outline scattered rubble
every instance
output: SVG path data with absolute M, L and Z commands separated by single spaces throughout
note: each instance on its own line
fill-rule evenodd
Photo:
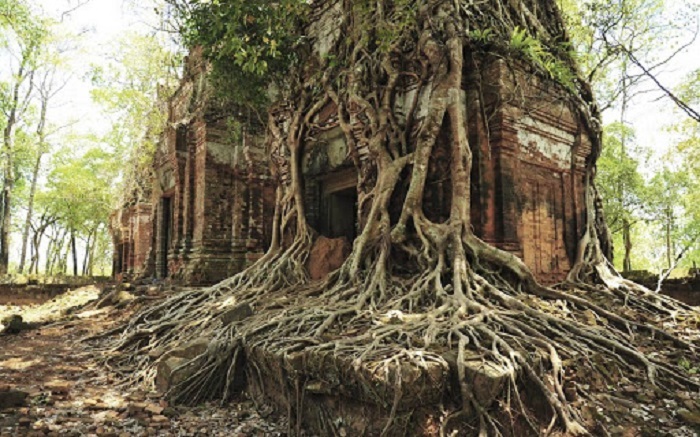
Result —
M 7 329 L 8 323 L 6 322 L 11 322 L 13 327 L 20 328 L 19 331 L 43 324 L 55 322 L 64 318 L 78 309 L 97 298 L 101 292 L 100 288 L 94 285 L 89 285 L 65 292 L 46 302 L 40 304 L 24 305 L 18 305 L 10 303 L 6 305 L 0 305 L 0 320 L 3 326 L 0 329 L 0 333 Z M 8 334 L 17 332 L 5 331 Z
M 107 331 L 132 312 L 109 308 L 80 310 L 53 302 L 50 306 L 60 314 L 72 313 L 62 319 L 36 329 L 0 337 L 0 436 L 78 436 L 82 435 L 123 437 L 132 436 L 286 436 L 286 421 L 273 416 L 271 409 L 256 410 L 253 402 L 243 397 L 224 407 L 215 403 L 191 408 L 170 405 L 155 391 L 144 391 L 142 387 L 124 386 L 117 374 L 104 366 L 94 344 L 81 341 L 86 337 Z M 181 350 L 181 357 L 191 356 L 208 343 L 195 341 Z M 84 297 L 88 295 L 95 301 L 100 291 L 95 289 L 89 292 L 85 290 L 78 292 Z M 81 307 L 85 304 L 74 295 L 64 297 Z M 40 308 L 20 308 L 22 314 L 28 314 Z M 137 295 L 148 295 L 147 288 L 132 291 Z M 47 320 L 32 314 L 32 320 Z M 48 314 L 48 310 L 42 307 L 40 314 Z M 174 352 L 171 358 L 179 359 Z
M 96 305 L 81 306 L 81 310 L 63 308 L 58 312 L 68 315 L 36 329 L 0 337 L 0 437 L 21 435 L 165 436 L 283 436 L 289 433 L 287 418 L 276 416 L 271 407 L 261 403 L 260 391 L 271 393 L 285 383 L 273 377 L 252 381 L 249 389 L 256 402 L 243 393 L 226 405 L 210 403 L 194 407 L 171 405 L 162 395 L 188 371 L 183 364 L 195 358 L 210 346 L 206 338 L 195 339 L 162 356 L 156 380 L 159 391 L 147 391 L 140 385 L 125 385 L 116 370 L 105 366 L 100 348 L 102 340 L 82 341 L 113 329 L 132 313 L 133 308 L 117 309 L 113 306 L 95 309 Z M 613 435 L 628 436 L 657 435 L 684 437 L 696 436 L 700 428 L 700 400 L 696 393 L 685 392 L 670 400 L 652 386 L 637 387 L 629 375 L 592 373 L 588 367 L 571 365 L 572 373 L 566 375 L 564 385 L 568 400 L 576 405 L 586 421 L 607 424 Z M 390 383 L 399 373 L 405 383 L 401 398 L 407 402 L 414 398 L 416 406 L 435 401 L 432 396 L 443 391 L 433 386 L 446 383 L 447 369 L 455 366 L 458 358 L 445 353 L 442 365 L 438 357 L 424 356 L 425 368 L 387 366 L 386 374 L 364 365 L 351 372 L 351 363 L 338 362 L 329 367 L 327 359 L 319 361 L 316 377 L 305 382 L 306 408 L 312 411 L 328 411 L 329 405 L 352 417 L 362 418 L 362 423 L 344 422 L 337 427 L 339 435 L 353 435 L 369 421 L 379 421 L 380 417 L 373 412 L 377 407 L 367 408 L 367 393 L 357 392 L 358 378 L 368 381 L 384 404 L 392 404 L 395 394 Z M 498 395 L 507 385 L 508 369 L 478 357 L 464 356 L 466 378 L 481 404 L 502 411 L 509 410 Z M 221 319 L 224 324 L 240 322 L 255 313 L 248 305 L 231 302 Z M 301 355 L 292 353 L 259 361 L 293 370 Z M 136 297 L 163 295 L 163 287 L 139 286 L 130 291 Z M 439 418 L 425 417 L 423 433 L 429 436 Z M 389 315 L 383 323 L 408 323 L 407 315 Z M 594 404 L 576 397 L 577 392 L 597 392 Z M 690 366 L 682 357 L 678 357 L 679 369 Z M 697 321 L 687 320 L 688 329 L 695 329 Z M 550 311 L 563 311 L 554 305 Z M 685 369 L 692 373 L 700 369 Z M 113 291 L 105 290 L 103 297 Z
M 22 331 L 30 328 L 30 325 L 23 320 L 22 316 L 17 314 L 13 314 L 2 319 L 0 326 L 0 332 L 7 334 L 16 334 Z

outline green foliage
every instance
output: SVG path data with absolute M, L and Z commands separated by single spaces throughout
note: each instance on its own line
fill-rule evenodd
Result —
M 631 219 L 640 215 L 645 204 L 644 192 L 645 188 L 645 183 L 639 171 L 639 160 L 632 153 L 638 156 L 642 153 L 634 144 L 634 132 L 631 128 L 620 123 L 612 123 L 604 128 L 604 146 L 598 162 L 597 184 L 605 200 L 605 214 L 612 231 L 616 232 L 624 218 Z
M 572 68 L 549 50 L 536 38 L 532 36 L 526 29 L 516 26 L 513 30 L 509 44 L 511 50 L 519 53 L 553 79 L 570 90 L 575 91 L 575 84 L 576 75 Z
M 469 39 L 472 41 L 482 45 L 485 45 L 491 42 L 494 36 L 494 31 L 488 28 L 486 29 L 477 29 L 471 30 L 468 34 Z
M 693 375 L 696 374 L 700 373 L 700 366 L 693 366 L 693 362 L 687 358 L 685 357 L 681 357 L 678 362 L 678 366 L 689 374 Z
M 304 0 L 284 0 L 273 2 L 265 0 L 198 1 L 190 0 L 169 0 L 178 12 L 183 25 L 181 30 L 185 43 L 190 47 L 201 46 L 214 67 L 212 77 L 220 98 L 260 106 L 267 101 L 267 85 L 274 79 L 285 75 L 289 66 L 298 61 L 297 51 L 302 40 L 298 29 L 305 22 L 311 4 Z
M 618 268 L 623 269 L 623 265 L 625 246 L 625 238 L 633 239 L 637 223 L 645 218 L 647 195 L 647 188 L 644 180 L 639 170 L 639 160 L 645 154 L 636 146 L 634 131 L 628 126 L 618 122 L 605 126 L 603 140 L 603 149 L 598 162 L 597 185 L 604 200 L 604 210 L 607 223 L 613 236 L 615 252 L 614 260 Z M 625 237 L 625 231 L 630 234 Z
M 597 0 L 558 0 L 566 19 L 568 31 L 574 46 L 577 63 L 593 87 L 600 106 L 603 110 L 613 107 L 619 103 L 625 88 L 633 88 L 648 79 L 630 60 L 630 53 L 654 73 L 665 65 L 680 45 L 693 38 L 694 20 L 696 12 L 692 2 L 667 2 L 663 0 L 631 0 L 619 1 Z
M 183 31 L 185 39 L 191 46 L 200 45 L 206 48 L 209 54 L 213 59 L 232 58 L 242 72 L 262 75 L 281 65 L 285 66 L 293 57 L 293 47 L 298 42 L 297 27 L 308 11 L 308 2 L 300 0 L 287 0 L 272 2 L 261 0 L 245 1 L 241 0 L 231 1 L 213 1 L 190 2 L 191 14 Z
M 123 36 L 117 43 L 112 56 L 113 62 L 109 65 L 93 66 L 91 74 L 94 87 L 91 92 L 93 100 L 102 106 L 105 112 L 113 121 L 111 130 L 96 140 L 110 146 L 114 159 L 128 162 L 123 168 L 129 173 L 122 178 L 123 184 L 116 194 L 116 198 L 129 198 L 144 188 L 138 184 L 150 181 L 147 176 L 150 171 L 154 154 L 167 121 L 167 111 L 164 102 L 174 91 L 177 85 L 176 70 L 182 60 L 175 54 L 166 49 L 155 37 L 130 33 Z
M 73 229 L 80 233 L 88 233 L 101 225 L 106 224 L 112 208 L 113 184 L 118 176 L 120 162 L 114 159 L 113 155 L 99 147 L 91 147 L 83 153 L 76 153 L 74 146 L 60 151 L 54 156 L 54 166 L 49 175 L 46 189 L 38 194 L 37 201 L 58 218 L 66 228 Z
M 361 12 L 359 15 L 361 22 L 366 23 L 368 27 L 362 31 L 367 35 L 374 34 L 375 39 L 374 44 L 380 52 L 387 53 L 391 51 L 396 46 L 401 43 L 406 34 L 411 35 L 410 31 L 415 27 L 417 9 L 413 0 L 394 0 L 391 10 L 380 9 L 378 2 L 367 0 L 355 2 L 355 10 Z M 384 8 L 384 4 L 380 7 Z

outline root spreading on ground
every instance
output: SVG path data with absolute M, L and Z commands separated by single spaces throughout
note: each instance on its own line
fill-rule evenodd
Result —
M 290 98 L 270 112 L 268 137 L 275 176 L 279 181 L 271 250 L 247 270 L 213 287 L 184 292 L 143 310 L 130 321 L 116 341 L 108 363 L 132 379 L 153 382 L 157 367 L 170 352 L 200 338 L 209 341 L 208 350 L 181 365 L 188 377 L 171 387 L 169 395 L 178 402 L 192 404 L 213 399 L 229 400 L 238 385 L 247 352 L 258 350 L 274 351 L 298 371 L 279 375 L 291 398 L 290 419 L 303 410 L 305 376 L 323 367 L 328 375 L 344 375 L 349 369 L 332 369 L 341 362 L 383 378 L 394 388 L 390 401 L 359 376 L 353 390 L 387 409 L 390 418 L 383 431 L 388 432 L 407 418 L 401 403 L 410 403 L 412 389 L 400 367 L 454 369 L 457 381 L 455 406 L 441 422 L 445 433 L 460 423 L 470 425 L 480 435 L 565 433 L 569 435 L 603 435 L 606 425 L 599 415 L 585 413 L 601 406 L 598 392 L 623 380 L 630 384 L 651 385 L 659 397 L 673 398 L 681 391 L 699 393 L 700 380 L 677 365 L 679 357 L 698 364 L 697 335 L 700 317 L 694 309 L 620 278 L 604 259 L 609 239 L 603 226 L 594 182 L 595 160 L 600 150 L 600 133 L 589 87 L 577 75 L 573 62 L 554 45 L 564 33 L 555 7 L 548 2 L 492 0 L 479 7 L 465 1 L 419 3 L 409 25 L 396 3 L 381 1 L 364 9 L 351 7 L 353 2 L 340 2 L 345 12 L 333 53 L 338 61 L 319 65 L 320 74 L 291 87 Z M 474 30 L 493 29 L 494 39 L 508 41 L 515 27 L 528 29 L 572 74 L 560 88 L 568 90 L 568 103 L 593 145 L 586 181 L 587 224 L 569 280 L 553 287 L 541 286 L 519 258 L 485 243 L 474 234 L 470 223 L 470 176 L 472 157 L 461 90 L 466 71 L 478 71 L 492 52 L 514 56 L 508 49 L 488 43 L 488 50 L 474 42 Z M 322 281 L 308 281 L 305 265 L 316 234 L 306 223 L 300 155 L 317 113 L 331 102 L 337 107 L 337 118 L 357 168 L 362 230 L 345 265 Z M 427 218 L 422 204 L 430 160 L 441 133 L 448 135 L 450 200 L 449 215 L 442 223 Z M 494 399 L 480 397 L 469 383 L 467 363 L 474 360 L 497 367 L 506 376 Z M 410 113 L 399 119 L 394 112 L 396 94 L 409 75 L 419 89 Z M 368 31 L 399 20 L 403 23 L 388 49 L 372 48 Z M 254 313 L 241 321 L 229 322 L 224 314 L 241 305 L 249 305 Z M 368 151 L 370 159 L 360 159 L 360 149 Z

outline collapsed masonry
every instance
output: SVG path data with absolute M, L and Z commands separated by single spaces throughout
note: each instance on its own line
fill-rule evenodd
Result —
M 269 244 L 275 185 L 269 174 L 269 161 L 260 137 L 240 131 L 239 115 L 214 110 L 207 98 L 206 68 L 198 51 L 188 57 L 184 78 L 169 102 L 169 124 L 155 157 L 151 199 L 127 205 L 113 215 L 112 225 L 115 249 L 114 272 L 118 276 L 168 278 L 187 284 L 215 283 L 242 270 L 265 251 Z M 572 266 L 585 224 L 585 165 L 591 152 L 590 141 L 586 138 L 557 86 L 496 59 L 483 60 L 474 74 L 466 76 L 463 86 L 474 163 L 472 171 L 472 222 L 476 235 L 491 244 L 520 256 L 543 284 L 563 280 Z M 361 231 L 364 212 L 358 210 L 358 174 L 335 115 L 338 110 L 330 103 L 317 117 L 304 145 L 303 166 L 308 223 L 324 238 L 318 243 L 331 248 L 313 251 L 308 265 L 312 278 L 317 279 L 338 267 L 352 240 Z M 424 203 L 430 219 L 439 222 L 449 214 L 450 184 L 443 178 L 449 165 L 447 138 L 443 136 L 434 151 Z M 416 97 L 416 89 L 409 84 L 397 100 L 400 114 L 408 112 Z M 366 144 L 358 150 L 361 160 L 369 156 Z M 479 85 L 475 73 L 483 77 Z

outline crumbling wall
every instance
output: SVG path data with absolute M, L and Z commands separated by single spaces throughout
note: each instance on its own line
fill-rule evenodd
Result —
M 471 219 L 476 234 L 486 242 L 520 256 L 542 283 L 553 283 L 564 279 L 572 266 L 585 221 L 584 177 L 586 160 L 591 152 L 590 141 L 581 134 L 575 115 L 566 102 L 565 94 L 558 85 L 529 73 L 524 66 L 497 59 L 475 57 L 474 64 L 469 66 L 463 85 L 463 100 L 466 108 L 469 139 L 473 150 Z M 324 225 L 324 197 L 332 185 L 342 188 L 342 181 L 371 184 L 371 178 L 359 178 L 338 124 L 335 105 L 330 103 L 314 119 L 315 130 L 307 136 L 313 139 L 305 143 L 302 165 L 304 176 L 305 204 L 308 222 L 322 235 L 329 236 Z M 451 194 L 449 176 L 449 129 L 444 125 L 431 157 L 423 200 L 424 214 L 431 220 L 442 223 L 449 215 Z M 428 97 L 430 90 L 423 89 L 418 96 L 416 84 L 407 83 L 396 99 L 397 114 L 407 114 L 414 100 Z M 361 164 L 368 155 L 367 145 L 359 143 L 358 159 Z M 413 125 L 413 134 L 418 135 L 424 114 L 419 114 Z M 353 130 L 362 130 L 362 117 L 353 117 Z M 355 210 L 357 226 L 361 228 L 365 212 Z M 367 187 L 359 187 L 358 193 L 369 191 Z M 396 198 L 402 196 L 398 188 Z
M 156 276 L 190 284 L 209 284 L 217 282 L 240 271 L 262 254 L 268 245 L 275 196 L 270 194 L 272 184 L 269 174 L 269 165 L 263 162 L 262 140 L 242 127 L 246 123 L 235 123 L 241 113 L 231 108 L 222 108 L 210 98 L 207 67 L 199 50 L 193 50 L 186 61 L 185 74 L 178 89 L 169 101 L 169 122 L 155 160 L 157 174 L 153 198 L 154 210 L 154 252 Z
M 573 264 L 577 246 L 584 231 L 585 216 L 585 163 L 591 152 L 590 142 L 580 131 L 575 115 L 566 102 L 564 92 L 556 84 L 529 73 L 524 66 L 508 64 L 502 60 L 486 59 L 479 63 L 480 75 L 471 77 L 467 87 L 470 140 L 475 145 L 472 183 L 478 194 L 472 201 L 472 220 L 477 234 L 489 243 L 519 255 L 542 283 L 553 283 L 564 279 Z M 480 98 L 485 102 L 486 111 L 477 110 Z
M 143 202 L 132 205 L 128 205 L 112 214 L 110 221 L 110 228 L 115 249 L 113 255 L 113 274 L 120 280 L 144 275 L 148 270 L 153 227 L 151 214 L 152 210 L 150 203 Z

